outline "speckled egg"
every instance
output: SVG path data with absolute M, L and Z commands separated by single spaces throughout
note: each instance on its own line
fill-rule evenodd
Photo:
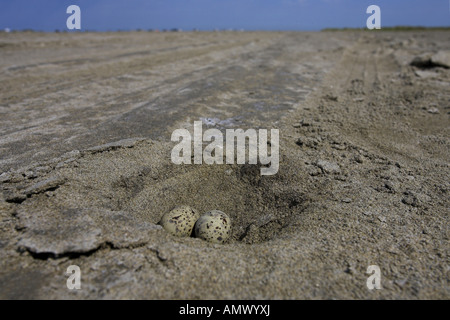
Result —
M 231 234 L 231 221 L 229 217 L 223 212 L 218 210 L 212 210 L 202 215 L 197 221 L 195 225 L 195 236 L 202 239 L 213 243 L 217 243 L 221 244 L 228 240 Z
M 164 214 L 159 223 L 166 231 L 176 236 L 183 237 L 190 236 L 196 222 L 200 216 L 199 212 L 193 208 L 188 206 L 178 206 L 166 214 Z

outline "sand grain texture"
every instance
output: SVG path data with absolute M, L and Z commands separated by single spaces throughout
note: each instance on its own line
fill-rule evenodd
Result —
M 241 32 L 191 33 L 80 33 L 76 34 L 0 33 L 0 298 L 28 298 L 241 299 L 449 299 L 449 140 L 450 70 L 441 65 L 409 64 L 417 57 L 428 55 L 443 60 L 450 47 L 450 32 L 323 32 L 319 33 Z M 172 130 L 180 128 L 192 129 L 193 121 L 203 119 L 204 127 L 280 129 L 280 170 L 275 176 L 260 176 L 260 165 L 173 165 L 170 160 Z M 231 238 L 224 246 L 197 239 L 173 237 L 157 225 L 163 213 L 182 203 L 204 212 L 217 208 L 230 216 L 233 226 Z M 82 269 L 82 290 L 71 291 L 66 288 L 66 268 L 76 264 Z M 369 291 L 366 286 L 368 265 L 381 266 L 383 290 Z

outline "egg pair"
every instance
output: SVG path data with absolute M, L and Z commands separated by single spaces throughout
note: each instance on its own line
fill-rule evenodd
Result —
M 224 212 L 217 210 L 208 211 L 202 215 L 196 210 L 188 206 L 178 206 L 169 212 L 163 215 L 159 223 L 164 229 L 173 235 L 183 237 L 191 235 L 194 229 L 194 236 L 207 241 L 221 244 L 228 240 L 231 234 L 231 220 Z

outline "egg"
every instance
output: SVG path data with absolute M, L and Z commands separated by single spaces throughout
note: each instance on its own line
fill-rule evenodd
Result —
M 229 217 L 223 212 L 218 210 L 213 210 L 208 212 L 207 212 L 200 217 L 195 224 L 194 232 L 196 237 L 213 243 L 217 243 L 221 244 L 228 240 L 231 234 L 231 221 Z
M 163 215 L 159 223 L 165 230 L 173 235 L 181 237 L 186 237 L 191 235 L 195 224 L 199 217 L 200 217 L 200 213 L 198 211 L 191 207 L 183 205 L 184 206 L 178 206 L 169 212 Z

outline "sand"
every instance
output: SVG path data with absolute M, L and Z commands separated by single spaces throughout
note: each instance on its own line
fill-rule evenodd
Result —
M 431 299 L 449 299 L 449 155 L 450 70 L 445 65 L 450 49 L 450 33 L 443 31 L 405 32 L 329 32 L 307 33 L 260 32 L 122 33 L 0 33 L 0 299 Z M 280 129 L 280 170 L 275 176 L 260 176 L 260 165 L 176 165 L 171 162 L 171 133 L 177 128 L 191 129 L 196 120 L 202 120 L 205 128 Z M 227 212 L 233 223 L 231 239 L 225 244 L 213 244 L 193 237 L 176 238 L 156 224 L 164 213 L 183 203 L 203 212 L 215 209 Z M 81 290 L 68 290 L 66 270 L 72 264 L 81 269 Z M 382 290 L 369 290 L 366 284 L 370 264 L 380 266 Z

